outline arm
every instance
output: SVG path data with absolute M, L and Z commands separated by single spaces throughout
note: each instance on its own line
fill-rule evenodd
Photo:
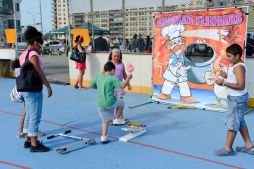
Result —
M 123 67 L 123 75 L 124 81 L 127 77 L 127 74 L 125 70 L 125 67 Z M 132 89 L 130 85 L 130 83 L 128 83 L 127 86 L 128 86 L 128 90 L 131 90 Z
M 240 66 L 235 67 L 233 71 L 234 75 L 235 74 L 237 82 L 236 84 L 232 83 L 230 83 L 226 82 L 225 85 L 227 87 L 238 90 L 243 90 L 245 87 L 245 68 L 243 66 L 239 65 Z M 223 85 L 224 81 L 223 79 L 220 79 L 215 82 L 219 85 Z
M 129 74 L 125 80 L 124 81 L 122 85 L 121 86 L 122 90 L 123 89 L 128 85 L 131 78 L 132 78 L 132 74 Z
M 80 53 L 84 53 L 87 54 L 86 50 L 83 49 L 79 43 L 77 46 L 77 48 Z
M 227 74 L 223 69 L 222 71 L 221 69 L 220 74 L 223 78 L 227 78 Z
M 31 57 L 30 61 L 33 65 L 35 69 L 40 75 L 41 79 L 43 83 L 47 88 L 48 92 L 48 97 L 51 97 L 52 95 L 52 90 L 50 85 L 46 78 L 46 77 L 42 71 L 39 64 L 38 56 L 35 55 Z

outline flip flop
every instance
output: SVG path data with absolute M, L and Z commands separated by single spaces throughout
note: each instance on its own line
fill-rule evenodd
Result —
M 84 90 L 87 90 L 89 88 L 85 87 L 82 87 L 78 89 Z
M 233 149 L 230 151 L 229 151 L 224 148 L 223 148 L 219 150 L 215 150 L 214 153 L 216 156 L 231 156 L 235 155 L 235 153 Z
M 236 147 L 236 151 L 241 152 L 247 153 L 251 155 L 254 155 L 254 150 L 250 150 L 254 148 L 254 145 L 249 148 L 244 147 L 246 146 L 239 147 Z

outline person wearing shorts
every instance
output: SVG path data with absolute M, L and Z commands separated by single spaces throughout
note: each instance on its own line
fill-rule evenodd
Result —
M 115 66 L 112 62 L 108 62 L 104 65 L 104 69 L 105 73 L 98 76 L 97 76 L 95 80 L 91 82 L 91 87 L 97 89 L 97 109 L 99 114 L 102 121 L 102 128 L 101 143 L 105 143 L 109 142 L 109 139 L 107 135 L 107 131 L 108 129 L 109 123 L 114 117 L 114 112 L 116 108 L 116 118 L 120 118 L 120 115 L 123 111 L 124 105 L 124 101 L 114 96 L 114 89 L 116 88 L 120 88 L 124 89 L 129 83 L 130 79 L 132 78 L 132 74 L 129 74 L 127 78 L 126 78 L 124 82 L 119 81 L 114 75 L 115 75 Z

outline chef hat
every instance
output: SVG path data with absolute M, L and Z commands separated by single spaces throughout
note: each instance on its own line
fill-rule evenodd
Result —
M 179 37 L 181 32 L 184 32 L 185 28 L 183 25 L 177 24 L 179 25 L 171 25 L 163 28 L 161 33 L 163 37 L 169 37 L 170 41 L 171 40 L 174 38 Z

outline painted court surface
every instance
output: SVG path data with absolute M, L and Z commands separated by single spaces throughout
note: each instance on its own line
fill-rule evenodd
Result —
M 226 139 L 226 128 L 225 126 L 226 114 L 212 111 L 184 109 L 167 109 L 167 105 L 154 103 L 131 109 L 127 107 L 148 102 L 149 95 L 128 93 L 124 98 L 125 102 L 124 116 L 131 121 L 146 124 L 148 132 L 128 142 L 122 142 L 117 139 L 128 132 L 122 131 L 120 126 L 110 126 L 108 134 L 111 138 L 111 142 L 105 145 L 100 144 L 101 122 L 96 109 L 96 90 L 92 89 L 84 90 L 79 90 L 75 89 L 71 86 L 55 85 L 52 84 L 53 94 L 52 98 L 47 98 L 47 93 L 44 88 L 44 94 L 43 113 L 40 126 L 40 130 L 46 132 L 47 136 L 71 129 L 70 135 L 96 139 L 97 144 L 65 154 L 60 154 L 56 152 L 57 148 L 66 144 L 72 143 L 78 141 L 69 138 L 57 137 L 49 140 L 45 137 L 38 138 L 46 145 L 50 147 L 51 151 L 44 153 L 30 153 L 28 149 L 23 149 L 24 139 L 17 139 L 20 119 L 23 109 L 23 104 L 16 103 L 12 103 L 10 99 L 10 92 L 15 84 L 15 79 L 0 79 L 0 165 L 0 169 L 32 168 L 35 169 L 143 169 L 237 169 L 243 168 L 254 169 L 254 156 L 243 153 L 237 153 L 237 155 L 228 157 L 218 157 L 213 155 L 213 151 L 224 146 Z M 245 118 L 249 128 L 250 135 L 253 141 L 254 135 L 254 113 L 250 112 Z M 243 140 L 238 134 L 233 148 L 243 145 Z

